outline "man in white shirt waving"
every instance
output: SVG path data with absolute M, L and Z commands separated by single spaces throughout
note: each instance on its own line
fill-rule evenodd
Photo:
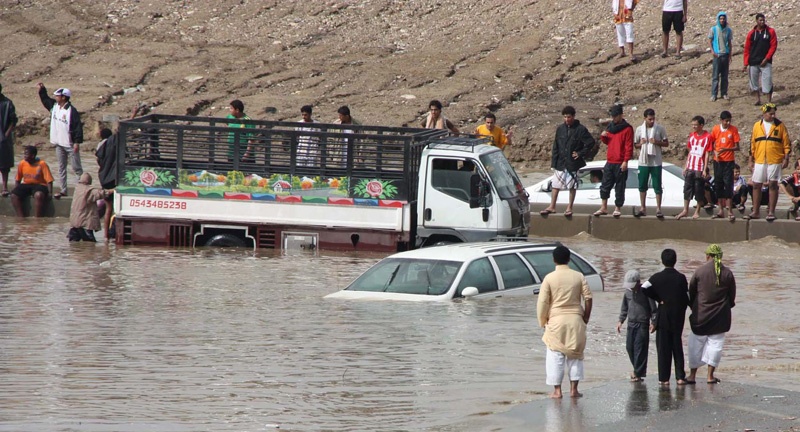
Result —
M 59 88 L 53 94 L 55 99 L 49 97 L 46 89 L 43 83 L 38 83 L 40 99 L 45 108 L 51 112 L 50 133 L 50 143 L 55 146 L 58 163 L 58 175 L 61 191 L 53 195 L 54 199 L 59 199 L 63 196 L 67 196 L 67 163 L 68 159 L 76 176 L 80 177 L 83 173 L 79 153 L 79 144 L 83 142 L 83 125 L 80 119 L 80 115 L 70 102 L 71 94 L 70 90 L 66 88 Z

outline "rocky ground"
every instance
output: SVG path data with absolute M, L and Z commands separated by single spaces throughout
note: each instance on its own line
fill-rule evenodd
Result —
M 630 123 L 639 124 L 644 108 L 653 107 L 674 143 L 682 142 L 690 131 L 689 122 L 694 115 L 704 115 L 712 124 L 724 108 L 732 112 L 746 142 L 759 112 L 748 92 L 741 56 L 744 36 L 754 23 L 753 13 L 763 12 L 781 40 L 775 60 L 775 100 L 794 140 L 800 135 L 800 112 L 794 108 L 799 74 L 792 60 L 800 51 L 795 34 L 800 16 L 799 0 L 724 2 L 736 37 L 729 101 L 709 102 L 711 58 L 706 37 L 721 2 L 696 0 L 690 2 L 683 58 L 660 58 L 660 0 L 643 0 L 635 13 L 638 63 L 617 57 L 609 0 L 592 0 L 556 2 L 540 0 L 404 0 L 355 0 L 288 2 L 261 0 L 164 0 L 160 1 L 120 0 L 4 0 L 0 6 L 0 38 L 3 42 L 0 78 L 5 94 L 14 100 L 21 118 L 18 145 L 47 141 L 47 113 L 38 101 L 36 83 L 44 82 L 51 91 L 63 86 L 73 90 L 73 103 L 86 115 L 87 135 L 97 131 L 100 120 L 129 116 L 134 107 L 144 102 L 158 113 L 224 116 L 230 99 L 242 99 L 251 118 L 279 120 L 299 118 L 299 106 L 313 103 L 317 120 L 331 122 L 339 105 L 347 104 L 361 122 L 396 126 L 418 124 L 431 98 L 445 102 L 445 115 L 465 131 L 471 131 L 487 111 L 495 112 L 502 126 L 511 126 L 516 134 L 508 156 L 521 170 L 547 168 L 554 127 L 561 121 L 560 110 L 566 103 L 577 107 L 580 119 L 598 136 L 612 102 L 624 103 Z M 684 154 L 677 146 L 669 151 L 667 160 L 680 163 Z

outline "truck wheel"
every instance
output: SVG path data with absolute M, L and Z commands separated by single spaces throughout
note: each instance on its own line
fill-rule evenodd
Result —
M 239 237 L 232 234 L 223 233 L 221 234 L 217 234 L 210 238 L 205 242 L 204 246 L 223 247 L 245 247 L 246 245 L 243 239 Z

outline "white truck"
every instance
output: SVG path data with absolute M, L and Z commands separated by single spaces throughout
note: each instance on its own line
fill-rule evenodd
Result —
M 477 137 L 451 137 L 441 130 L 381 127 L 377 126 L 282 122 L 162 115 L 150 115 L 120 122 L 117 150 L 117 190 L 114 198 L 116 241 L 120 245 L 203 246 L 239 246 L 256 248 L 287 248 L 295 246 L 313 248 L 396 252 L 433 244 L 488 240 L 499 237 L 527 237 L 530 220 L 528 197 L 519 178 L 500 150 Z

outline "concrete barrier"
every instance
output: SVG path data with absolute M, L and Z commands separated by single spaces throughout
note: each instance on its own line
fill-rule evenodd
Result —
M 660 219 L 653 217 L 636 218 L 632 216 L 623 216 L 617 219 L 609 216 L 592 218 L 590 235 L 604 240 L 621 241 L 631 241 L 661 239 L 677 239 L 698 241 L 712 243 L 738 242 L 747 240 L 747 221 L 740 219 L 733 222 L 726 220 L 721 220 L 705 218 L 694 220 L 690 218 L 678 220 L 671 218 Z
M 746 220 L 737 215 L 735 222 L 724 219 L 711 219 L 707 212 L 703 211 L 700 218 L 694 221 L 691 217 L 677 220 L 668 215 L 665 219 L 658 219 L 653 216 L 638 218 L 631 216 L 622 216 L 616 219 L 609 215 L 598 217 L 585 214 L 576 214 L 569 218 L 558 212 L 547 216 L 533 215 L 529 235 L 541 237 L 571 237 L 584 231 L 599 239 L 615 241 L 635 241 L 659 239 L 678 239 L 714 243 L 738 242 L 772 236 L 791 243 L 800 243 L 800 222 L 788 217 L 788 212 L 775 212 L 779 219 L 773 222 L 767 222 L 762 219 L 756 220 Z
M 68 218 L 70 214 L 71 203 L 72 203 L 71 197 L 66 197 L 59 200 L 49 199 L 44 210 L 44 217 L 61 217 Z M 0 215 L 9 216 L 15 216 L 15 212 L 10 197 L 5 198 L 0 198 Z M 33 213 L 31 198 L 29 198 L 22 203 L 26 214 L 32 217 Z
M 762 219 L 749 221 L 748 239 L 757 239 L 772 236 L 776 237 L 790 243 L 800 243 L 800 221 L 795 221 L 793 216 L 791 220 L 783 219 L 779 219 L 772 222 L 767 222 Z

